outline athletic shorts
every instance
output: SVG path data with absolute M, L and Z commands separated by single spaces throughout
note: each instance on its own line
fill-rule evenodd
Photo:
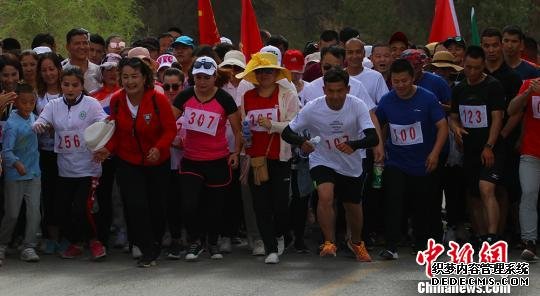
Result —
M 364 193 L 365 182 L 366 180 L 365 173 L 358 177 L 352 177 L 343 175 L 328 167 L 324 166 L 317 166 L 310 169 L 310 174 L 315 183 L 316 186 L 325 183 L 334 183 L 334 198 L 342 202 L 357 204 L 361 203 Z
M 181 161 L 181 167 L 179 171 L 180 175 L 186 175 L 192 176 L 203 179 L 204 184 L 209 187 L 221 187 L 228 186 L 232 179 L 232 175 L 231 168 L 228 163 L 228 159 L 224 158 L 216 160 L 208 161 L 196 161 L 188 159 L 184 157 Z
M 495 158 L 495 161 L 493 166 L 489 168 L 483 165 L 481 159 L 481 153 L 469 154 L 465 153 L 464 156 L 463 166 L 467 184 L 467 188 L 472 195 L 480 197 L 479 181 L 486 181 L 498 185 L 502 184 L 503 180 L 505 150 L 503 145 L 497 144 L 493 150 Z

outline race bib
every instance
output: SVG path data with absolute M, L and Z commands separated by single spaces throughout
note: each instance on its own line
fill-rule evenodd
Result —
M 394 145 L 403 146 L 410 145 L 419 144 L 423 143 L 423 137 L 422 130 L 420 121 L 409 125 L 404 125 L 390 124 L 390 130 L 392 142 Z
M 250 129 L 253 131 L 262 131 L 266 132 L 268 130 L 262 126 L 259 125 L 258 122 L 260 118 L 267 118 L 272 121 L 278 121 L 278 112 L 276 108 L 271 108 L 273 109 L 259 109 L 250 111 L 246 114 L 246 118 L 250 123 Z
M 186 108 L 184 114 L 185 118 L 184 125 L 185 129 L 199 132 L 214 136 L 216 135 L 218 126 L 220 119 L 220 114 L 208 111 L 198 109 L 190 108 Z
M 3 141 L 3 129 L 6 123 L 6 121 L 0 121 L 0 143 L 4 142 Z
M 54 152 L 59 153 L 79 153 L 86 152 L 87 150 L 86 144 L 83 136 L 84 130 L 80 130 L 78 131 L 57 131 L 55 134 Z
M 532 96 L 532 103 L 533 117 L 537 119 L 540 119 L 540 96 Z
M 472 106 L 464 105 L 459 105 L 459 109 L 461 121 L 465 128 L 484 128 L 488 127 L 487 110 L 485 105 Z
M 332 137 L 324 140 L 325 145 L 328 150 L 338 150 L 337 147 L 339 144 L 344 143 L 350 141 L 350 137 L 347 135 L 343 135 L 341 136 Z

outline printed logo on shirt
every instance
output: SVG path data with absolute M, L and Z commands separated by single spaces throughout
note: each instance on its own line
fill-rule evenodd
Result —
M 80 121 L 81 120 L 85 120 L 87 116 L 87 112 L 85 111 L 81 111 L 79 114 Z
M 334 133 L 342 133 L 343 128 L 344 124 L 342 121 L 336 120 L 329 124 L 331 128 L 333 134 Z
M 147 125 L 149 125 L 151 120 L 152 114 L 144 114 L 144 116 L 143 116 L 145 121 Z

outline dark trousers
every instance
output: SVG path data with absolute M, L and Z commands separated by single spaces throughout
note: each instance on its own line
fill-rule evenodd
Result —
M 280 237 L 287 231 L 288 227 L 289 185 L 290 187 L 290 163 L 276 160 L 268 160 L 268 171 L 270 178 L 267 182 L 263 182 L 260 186 L 253 183 L 253 174 L 250 174 L 249 183 L 253 198 L 253 205 L 259 231 L 264 243 L 267 254 L 272 253 L 277 253 L 277 242 L 276 237 Z
M 424 176 L 412 176 L 394 167 L 386 166 L 383 175 L 383 183 L 385 195 L 384 204 L 385 216 L 385 229 L 387 248 L 393 250 L 397 250 L 397 246 L 401 239 L 401 226 L 403 213 L 404 203 L 408 203 L 412 205 L 413 234 L 415 238 L 415 245 L 420 248 L 426 246 L 428 238 L 432 238 L 442 231 L 437 229 L 440 224 L 440 214 L 441 208 L 437 198 L 436 187 L 438 185 L 437 174 L 431 174 Z
M 130 240 L 133 244 L 139 247 L 144 257 L 155 259 L 159 254 L 161 240 L 163 236 L 165 227 L 165 203 L 168 191 L 170 171 L 170 163 L 167 161 L 160 165 L 154 166 L 146 166 L 134 165 L 119 159 L 117 161 L 117 179 L 124 205 Z
M 58 221 L 61 221 L 61 232 L 66 235 L 68 239 L 71 243 L 78 243 L 88 239 L 97 238 L 97 231 L 96 226 L 92 212 L 93 198 L 94 198 L 97 180 L 92 177 L 82 177 L 76 178 L 58 177 L 58 198 L 55 211 L 58 216 Z
M 189 174 L 181 174 L 181 194 L 182 198 L 181 207 L 182 214 L 188 235 L 188 242 L 193 243 L 199 241 L 204 242 L 205 234 L 208 234 L 208 243 L 211 245 L 216 245 L 221 226 L 223 214 L 224 200 L 227 189 L 227 186 L 215 187 L 206 186 L 203 178 Z
M 102 175 L 100 178 L 98 187 L 96 193 L 97 200 L 99 205 L 99 211 L 95 214 L 98 232 L 98 239 L 106 246 L 108 246 L 110 230 L 112 222 L 112 194 L 116 170 L 116 164 L 114 159 L 107 159 L 102 164 Z
M 47 226 L 59 226 L 58 216 L 55 212 L 55 202 L 58 198 L 58 192 L 57 188 L 58 180 L 58 175 L 57 154 L 51 151 L 40 150 L 41 184 L 42 207 L 43 227 L 43 232 L 47 238 L 50 234 L 47 233 Z
M 238 168 L 232 171 L 232 180 L 227 188 L 227 192 L 225 198 L 223 213 L 223 221 L 222 226 L 221 235 L 225 237 L 229 237 L 237 236 L 240 227 L 243 220 L 243 207 L 241 191 L 240 176 L 240 169 Z
M 446 203 L 446 217 L 449 226 L 456 226 L 458 223 L 467 221 L 466 198 L 466 181 L 463 168 L 459 166 L 447 167 L 449 166 L 443 168 L 443 175 L 442 179 Z
M 169 178 L 170 182 L 169 191 L 167 195 L 167 220 L 168 228 L 171 234 L 172 239 L 180 239 L 182 235 L 182 227 L 183 225 L 181 211 L 181 177 L 177 170 L 172 170 Z
M 301 240 L 304 236 L 308 209 L 309 199 L 311 194 L 304 196 L 300 196 L 298 185 L 298 170 L 291 170 L 291 183 L 292 193 L 291 200 L 289 208 L 290 216 L 290 227 L 293 231 L 296 240 Z

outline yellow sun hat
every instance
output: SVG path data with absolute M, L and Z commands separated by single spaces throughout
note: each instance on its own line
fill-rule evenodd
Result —
M 291 81 L 291 74 L 287 69 L 282 67 L 278 65 L 277 58 L 275 54 L 264 52 L 258 52 L 260 53 L 253 54 L 244 71 L 236 75 L 236 78 L 245 80 L 254 84 L 258 84 L 255 74 L 255 70 L 260 69 L 267 68 L 276 69 L 280 71 L 276 79 L 276 81 L 286 78 L 287 80 Z

